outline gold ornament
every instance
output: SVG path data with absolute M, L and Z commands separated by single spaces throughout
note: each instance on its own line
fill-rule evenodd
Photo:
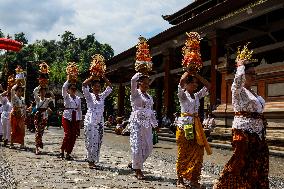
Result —
M 201 38 L 199 34 L 196 32 L 185 33 L 188 37 L 188 38 L 185 43 L 185 45 L 182 49 L 183 58 L 182 63 L 182 67 L 183 65 L 184 69 L 189 70 L 195 72 L 199 71 L 203 66 L 203 63 L 201 58 L 200 47 L 200 42 Z
M 42 62 L 39 66 L 40 67 L 40 71 L 39 69 L 40 73 L 44 74 L 48 74 L 49 72 L 49 67 L 46 62 Z
M 76 82 L 78 78 L 79 69 L 78 68 L 76 63 L 74 62 L 69 62 L 66 68 L 66 72 L 69 77 L 70 82 L 72 83 L 76 83 Z
M 103 56 L 99 54 L 96 54 L 92 56 L 93 61 L 92 59 L 91 65 L 89 70 L 90 70 L 91 75 L 95 76 L 100 77 L 105 74 L 106 69 L 105 60 Z
M 138 44 L 136 46 L 137 50 L 136 55 L 135 69 L 136 71 L 144 74 L 144 75 L 148 75 L 148 71 L 149 73 L 152 69 L 152 65 L 153 65 L 151 58 L 152 60 L 150 53 L 149 46 L 147 43 L 147 39 L 141 36 L 140 35 Z
M 257 59 L 252 59 L 253 51 L 254 50 L 250 50 L 249 51 L 248 46 L 250 43 L 249 41 L 246 45 L 245 44 L 242 50 L 240 50 L 240 46 L 238 47 L 237 54 L 237 60 L 245 60 L 249 62 L 257 62 Z
M 46 88 L 48 85 L 49 78 L 48 80 L 49 67 L 46 62 L 42 62 L 39 66 L 40 70 L 39 68 L 40 75 L 38 79 L 39 81 L 39 85 L 44 88 Z

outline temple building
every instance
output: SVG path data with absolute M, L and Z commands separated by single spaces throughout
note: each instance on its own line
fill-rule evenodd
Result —
M 231 103 L 231 86 L 234 75 L 236 52 L 238 46 L 242 46 L 249 42 L 249 48 L 254 50 L 254 57 L 261 63 L 256 67 L 257 73 L 257 79 L 254 85 L 254 90 L 266 100 L 265 116 L 268 118 L 269 123 L 267 132 L 268 138 L 271 143 L 275 143 L 284 144 L 284 37 L 284 0 L 197 0 L 173 14 L 161 16 L 173 26 L 168 29 L 149 39 L 148 44 L 150 45 L 153 64 L 152 82 L 151 87 L 153 89 L 155 98 L 155 109 L 159 118 L 164 113 L 171 117 L 174 112 L 178 111 L 177 90 L 179 79 L 183 71 L 181 67 L 182 55 L 181 51 L 186 39 L 186 32 L 195 31 L 201 34 L 203 39 L 201 42 L 201 52 L 204 66 L 200 73 L 202 75 L 210 81 L 212 86 L 209 97 L 204 99 L 202 111 L 209 107 L 213 108 L 216 118 L 218 127 L 215 130 L 216 140 L 220 140 L 231 136 L 230 130 L 233 118 L 233 111 Z M 125 96 L 126 92 L 126 88 L 130 86 L 130 79 L 135 72 L 134 67 L 136 47 L 133 47 L 113 57 L 107 62 L 108 72 L 108 76 L 113 82 L 119 86 L 118 105 L 118 114 L 122 115 L 126 113 L 124 107 L 129 98 Z

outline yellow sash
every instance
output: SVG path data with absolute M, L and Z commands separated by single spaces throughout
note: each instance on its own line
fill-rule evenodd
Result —
M 200 119 L 197 113 L 192 114 L 188 113 L 181 113 L 181 117 L 186 117 L 188 116 L 193 117 L 194 121 L 194 123 L 196 134 L 196 138 L 197 142 L 200 146 L 204 146 L 205 149 L 207 153 L 207 155 L 211 155 L 212 154 L 212 150 L 206 138 L 204 131 L 202 127 L 202 125 L 200 121 Z

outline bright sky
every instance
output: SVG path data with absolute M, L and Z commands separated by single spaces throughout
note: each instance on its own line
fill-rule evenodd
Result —
M 63 33 L 67 30 L 75 34 L 76 37 L 84 37 L 89 34 L 95 33 L 95 37 L 102 43 L 107 43 L 112 46 L 116 54 L 126 50 L 134 45 L 138 42 L 138 38 L 140 34 L 147 38 L 152 37 L 166 29 L 172 26 L 160 16 L 174 13 L 192 2 L 192 0 L 0 0 L 0 29 L 6 34 L 12 35 L 15 33 L 24 32 L 28 38 L 29 42 L 33 42 L 38 39 L 59 39 L 58 35 Z

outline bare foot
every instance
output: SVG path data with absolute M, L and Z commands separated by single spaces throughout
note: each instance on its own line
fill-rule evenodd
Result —
M 195 189 L 201 189 L 202 188 L 200 183 L 196 182 L 191 182 L 190 186 Z
M 95 169 L 95 165 L 94 162 L 90 162 L 88 163 L 89 165 L 90 170 L 91 169 Z
M 40 151 L 37 147 L 35 153 L 36 155 L 40 155 Z
M 179 177 L 177 182 L 176 185 L 178 188 L 187 188 L 187 187 L 184 182 L 182 177 Z
M 134 172 L 136 173 L 136 178 L 139 180 L 144 180 L 145 178 L 145 177 L 140 169 L 138 169 Z

